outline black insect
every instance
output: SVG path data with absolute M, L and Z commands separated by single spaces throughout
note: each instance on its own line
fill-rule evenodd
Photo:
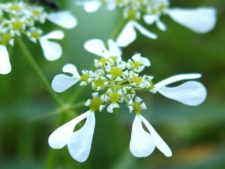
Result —
M 46 7 L 50 8 L 54 10 L 58 10 L 59 8 L 59 6 L 57 2 L 55 1 L 57 0 L 29 0 L 30 3 L 38 3 Z

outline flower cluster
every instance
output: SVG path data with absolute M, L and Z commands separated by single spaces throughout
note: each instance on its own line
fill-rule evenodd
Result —
M 200 78 L 201 74 L 183 74 L 170 77 L 157 83 L 153 83 L 153 76 L 149 75 L 142 75 L 144 68 L 150 66 L 150 62 L 147 58 L 143 57 L 139 54 L 135 54 L 127 61 L 123 61 L 121 57 L 122 53 L 114 41 L 110 40 L 108 42 L 109 49 L 107 49 L 102 41 L 98 39 L 94 39 L 86 42 L 84 46 L 86 50 L 100 57 L 99 59 L 95 59 L 94 63 L 95 69 L 93 70 L 84 70 L 80 76 L 75 66 L 71 64 L 68 64 L 63 67 L 63 72 L 71 74 L 71 76 L 64 74 L 55 75 L 52 84 L 53 89 L 57 92 L 63 92 L 78 82 L 83 86 L 89 85 L 93 88 L 92 98 L 88 99 L 85 105 L 88 107 L 88 111 L 55 130 L 49 137 L 49 144 L 52 148 L 59 149 L 67 145 L 70 153 L 73 158 L 80 162 L 84 162 L 88 157 L 90 152 L 95 124 L 95 113 L 104 109 L 109 113 L 113 113 L 115 109 L 119 109 L 121 104 L 125 104 L 131 113 L 137 114 L 133 123 L 130 144 L 130 150 L 133 155 L 137 157 L 145 157 L 151 154 L 154 150 L 156 146 L 165 156 L 170 157 L 172 154 L 171 150 L 151 125 L 141 114 L 147 107 L 143 100 L 138 95 L 137 91 L 143 91 L 151 93 L 159 93 L 166 97 L 180 102 L 187 105 L 194 106 L 201 104 L 206 99 L 206 89 L 201 83 L 194 81 L 188 81 L 175 87 L 168 87 L 168 85 L 184 80 L 189 80 Z M 74 132 L 75 126 L 84 119 L 87 119 L 83 127 L 80 129 Z M 144 128 L 143 124 L 147 128 L 147 132 Z
M 44 34 L 42 29 L 39 25 L 45 24 L 47 20 L 60 26 L 70 29 L 75 27 L 77 22 L 75 17 L 74 17 L 68 12 L 54 12 L 50 13 L 46 12 L 44 8 L 40 6 L 35 6 L 22 2 L 10 2 L 8 3 L 0 3 L 0 74 L 7 74 L 11 71 L 11 67 L 9 59 L 9 55 L 7 51 L 7 46 L 13 46 L 15 41 L 16 37 L 20 37 L 21 35 L 25 35 L 28 39 L 35 43 L 40 42 L 42 49 L 47 60 L 53 61 L 59 58 L 62 54 L 62 50 L 60 46 L 55 42 L 50 41 L 50 39 L 61 39 L 64 37 L 64 33 L 62 31 L 58 30 L 53 31 L 47 34 Z
M 140 33 L 149 38 L 156 39 L 157 35 L 153 33 L 141 25 L 138 21 L 142 19 L 148 25 L 156 24 L 159 29 L 163 31 L 167 29 L 166 25 L 160 19 L 162 15 L 167 15 L 176 22 L 190 29 L 195 32 L 200 33 L 205 33 L 210 31 L 214 28 L 216 21 L 216 13 L 215 9 L 208 7 L 203 7 L 195 9 L 170 8 L 169 0 L 103 0 L 105 1 L 99 0 L 77 0 L 77 5 L 82 5 L 87 12 L 94 12 L 99 9 L 99 7 L 105 4 L 108 10 L 114 10 L 118 8 L 122 8 L 123 12 L 123 16 L 127 21 L 127 22 L 118 37 L 116 42 L 119 46 L 123 47 L 127 46 L 135 40 L 137 35 L 136 32 L 137 29 Z

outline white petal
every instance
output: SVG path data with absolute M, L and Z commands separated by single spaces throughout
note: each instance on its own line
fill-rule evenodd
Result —
M 211 8 L 207 8 L 189 9 L 180 9 L 176 8 L 178 9 L 172 9 L 168 10 L 168 14 L 173 20 L 182 25 L 198 33 L 206 33 L 212 30 L 214 27 L 216 23 L 216 13 L 215 9 Z
M 85 113 L 80 115 L 75 118 L 67 123 L 58 128 L 49 136 L 48 141 L 49 145 L 54 149 L 60 149 L 67 145 L 68 143 L 68 142 L 73 133 L 73 131 L 76 125 L 81 121 L 87 117 L 87 112 Z
M 139 30 L 141 34 L 147 37 L 152 39 L 156 39 L 157 37 L 157 35 L 151 32 L 145 28 L 137 22 L 134 22 L 134 27 Z
M 110 113 L 113 113 L 113 109 L 115 108 L 119 108 L 119 104 L 117 103 L 112 103 L 107 107 L 107 111 Z
M 159 150 L 167 157 L 171 157 L 172 156 L 172 152 L 169 147 L 164 141 L 158 134 L 148 121 L 142 116 L 141 117 L 143 122 L 151 134 L 152 138 L 154 142 L 154 143 Z
M 201 77 L 201 74 L 195 73 L 191 74 L 185 74 L 175 75 L 165 79 L 161 81 L 156 84 L 155 83 L 155 88 L 160 88 L 170 84 L 178 82 L 184 80 L 197 79 Z
M 142 62 L 144 65 L 144 66 L 148 66 L 147 67 L 151 65 L 151 64 L 148 58 L 142 57 L 141 54 L 136 54 L 132 56 L 132 58 L 133 60 Z
M 60 58 L 62 54 L 62 49 L 60 45 L 55 42 L 52 42 L 44 39 L 40 39 L 40 43 L 43 51 L 44 53 L 45 58 L 50 61 L 52 61 L 56 60 Z
M 11 72 L 11 66 L 9 58 L 9 55 L 6 47 L 2 45 L 0 45 L 0 74 L 7 74 Z
M 136 39 L 137 35 L 134 28 L 134 24 L 133 21 L 131 21 L 127 23 L 124 27 L 121 32 L 118 36 L 117 41 L 116 39 L 116 44 L 121 47 L 125 47 L 132 43 Z
M 54 91 L 60 93 L 65 91 L 79 81 L 79 78 L 73 76 L 69 76 L 62 74 L 58 74 L 60 75 L 56 75 L 53 80 L 52 83 L 52 85 L 51 85 Z
M 175 87 L 163 87 L 158 90 L 160 94 L 161 94 L 166 97 L 180 102 L 184 104 L 192 106 L 196 106 L 202 103 L 206 98 L 207 92 L 205 88 L 201 83 L 194 81 L 189 81 Z
M 154 15 L 146 14 L 148 15 L 144 15 L 143 20 L 144 18 L 145 23 L 151 25 L 152 24 L 158 19 L 159 15 Z
M 66 73 L 70 73 L 75 77 L 78 79 L 80 78 L 80 76 L 75 65 L 71 64 L 66 64 L 63 68 L 63 72 Z
M 64 35 L 62 31 L 53 31 L 49 33 L 48 34 L 43 36 L 40 38 L 40 42 L 42 49 L 44 53 L 45 58 L 50 61 L 52 61 L 56 60 L 60 58 L 62 54 L 62 50 L 61 46 L 58 43 L 54 42 L 48 40 L 51 39 L 61 39 L 65 36 Z
M 45 40 L 50 39 L 59 39 L 59 40 L 64 38 L 64 33 L 63 32 L 59 30 L 54 30 L 56 31 L 53 31 L 41 37 L 43 39 L 47 39 Z
M 94 0 L 88 2 L 84 2 L 84 5 L 83 3 L 85 11 L 91 13 L 96 11 L 100 8 L 101 4 L 101 2 Z
M 86 43 L 85 41 L 84 47 L 87 51 L 99 56 L 104 56 L 104 53 L 107 51 L 103 42 L 104 41 L 102 41 L 98 39 L 94 39 L 90 40 L 89 39 Z
M 166 31 L 167 29 L 166 25 L 165 25 L 159 18 L 156 22 L 157 27 L 162 31 Z
M 92 142 L 94 132 L 95 124 L 95 116 L 93 112 L 89 112 L 87 118 L 87 119 L 83 127 L 74 133 L 73 134 L 68 143 L 68 149 L 72 157 L 79 162 L 83 162 L 86 161 L 90 153 Z
M 120 59 L 118 60 L 121 60 L 122 51 L 121 50 L 114 41 L 110 39 L 108 42 L 109 46 L 109 51 L 111 56 L 116 56 Z
M 130 150 L 132 154 L 136 157 L 146 157 L 150 155 L 154 150 L 155 148 L 155 144 L 153 141 L 153 137 L 147 132 L 143 129 L 142 123 L 142 119 L 140 115 L 136 115 L 136 116 L 133 123 L 132 128 L 131 138 L 130 143 Z
M 51 13 L 48 15 L 48 19 L 52 22 L 58 25 L 68 29 L 74 28 L 77 24 L 77 20 L 76 19 L 70 12 L 65 11 L 63 12 L 59 12 Z

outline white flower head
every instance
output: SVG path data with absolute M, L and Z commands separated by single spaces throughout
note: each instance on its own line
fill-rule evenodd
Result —
M 132 126 L 132 130 L 130 144 L 130 150 L 132 154 L 136 157 L 146 157 L 150 155 L 154 150 L 156 146 L 166 157 L 171 157 L 172 155 L 172 153 L 170 149 L 166 143 L 164 141 L 158 134 L 148 121 L 141 115 L 136 115 Z M 146 131 L 143 126 L 144 124 L 147 129 L 147 131 Z
M 95 117 L 94 112 L 90 111 L 88 111 L 84 113 L 58 128 L 49 136 L 48 142 L 50 146 L 54 149 L 60 149 L 66 146 L 68 147 L 69 152 L 73 159 L 74 159 L 79 162 L 83 162 L 86 161 L 90 153 L 92 142 L 94 132 L 95 124 Z M 78 130 L 74 132 L 76 125 L 84 119 L 86 119 L 86 121 L 83 127 Z
M 9 2 L 7 3 L 0 3 L 0 46 L 6 47 L 9 45 L 14 46 L 14 40 L 18 37 L 25 35 L 28 39 L 35 43 L 38 41 L 40 44 L 43 51 L 44 55 L 47 60 L 52 61 L 56 60 L 60 58 L 62 54 L 62 50 L 61 46 L 57 43 L 49 40 L 60 40 L 64 38 L 64 33 L 58 30 L 54 30 L 51 32 L 44 35 L 43 34 L 44 31 L 39 26 L 45 24 L 47 20 L 58 25 L 67 29 L 73 28 L 77 25 L 77 21 L 75 17 L 71 13 L 66 11 L 60 12 L 56 12 L 50 13 L 46 12 L 44 8 L 40 6 L 34 5 L 29 4 L 24 2 Z M 4 47 L 4 53 L 1 52 L 1 57 L 7 56 Z M 4 71 L 8 73 L 11 71 Z M 1 61 L 2 63 L 7 60 Z M 0 49 L 3 50 L 3 48 Z M 5 74 L 7 73 L 2 73 Z
M 60 93 L 65 91 L 69 88 L 75 84 L 80 80 L 80 76 L 78 72 L 76 67 L 74 65 L 70 64 L 66 64 L 63 68 L 63 72 L 66 73 L 68 73 L 72 75 L 73 76 L 69 76 L 65 74 L 59 74 L 55 76 L 52 82 L 52 86 L 53 90 Z
M 199 74 L 180 74 L 182 75 L 177 75 L 173 76 L 161 81 L 154 85 L 153 93 L 154 92 L 158 92 L 164 96 L 171 99 L 175 100 L 184 104 L 192 106 L 196 106 L 202 103 L 203 103 L 206 98 L 207 94 L 207 92 L 205 88 L 200 82 L 194 81 L 188 81 L 178 86 L 174 87 L 170 87 L 166 86 L 183 80 L 188 80 L 197 79 L 201 77 L 201 75 Z

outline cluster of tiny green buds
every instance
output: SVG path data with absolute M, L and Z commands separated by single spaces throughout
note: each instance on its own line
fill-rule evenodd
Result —
M 14 3 L 10 3 L 0 4 L 0 9 L 1 13 L 0 14 L 0 44 L 4 45 L 13 44 L 13 42 L 16 36 L 20 36 L 22 34 L 26 35 L 30 40 L 36 42 L 40 38 L 42 34 L 42 30 L 36 25 L 41 24 L 42 24 L 46 21 L 47 15 L 47 14 L 42 7 L 38 6 L 32 6 L 28 4 L 22 3 L 24 2 Z

